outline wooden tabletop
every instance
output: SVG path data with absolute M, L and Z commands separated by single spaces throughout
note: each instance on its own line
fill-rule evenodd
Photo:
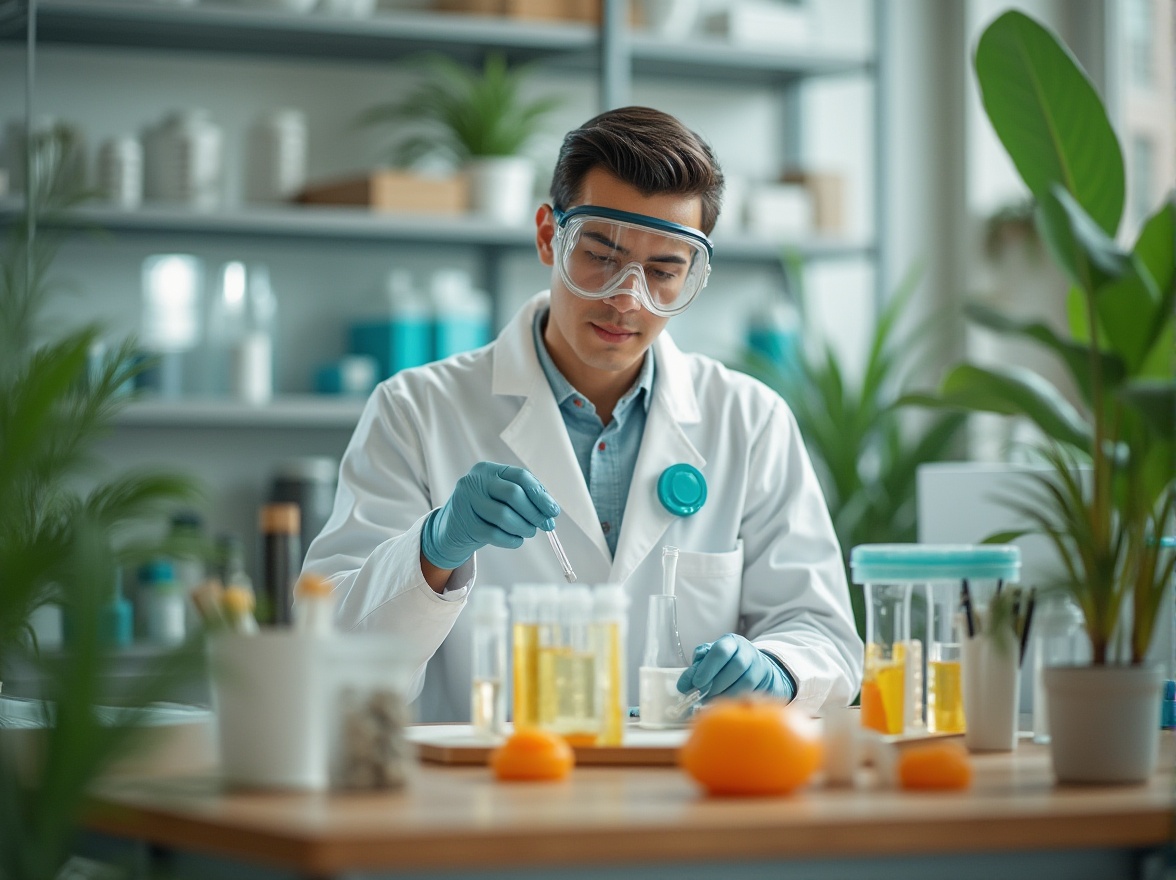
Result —
M 974 787 L 963 793 L 913 793 L 869 787 L 852 789 L 812 788 L 785 798 L 719 799 L 705 797 L 684 773 L 674 768 L 581 767 L 562 783 L 496 783 L 487 768 L 417 766 L 406 790 L 389 794 L 297 794 L 224 792 L 213 778 L 109 780 L 96 790 L 87 828 L 202 854 L 232 857 L 309 874 L 329 874 L 354 870 L 451 869 L 624 864 L 655 862 L 859 857 L 1041 849 L 1154 847 L 1171 838 L 1173 823 L 1173 778 L 1167 769 L 1146 785 L 1115 787 L 1057 787 L 1052 779 L 1047 748 L 1023 741 L 1015 753 L 974 756 Z M 1164 733 L 1161 767 L 1172 767 L 1176 743 Z

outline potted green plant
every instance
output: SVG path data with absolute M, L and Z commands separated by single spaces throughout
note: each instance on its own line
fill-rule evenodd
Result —
M 426 157 L 439 157 L 462 169 L 468 177 L 472 210 L 501 223 L 518 224 L 529 220 L 536 173 L 534 161 L 523 152 L 539 133 L 546 118 L 562 102 L 554 96 L 526 100 L 522 93 L 526 70 L 510 67 L 502 54 L 488 53 L 481 71 L 472 70 L 446 56 L 428 56 L 423 59 L 424 79 L 402 99 L 370 108 L 360 116 L 360 124 L 397 126 L 389 157 L 398 165 L 410 164 Z
M 1123 211 L 1125 186 L 1122 152 L 1101 100 L 1075 59 L 1052 32 L 1021 12 L 1009 11 L 992 22 L 979 41 L 974 62 L 985 108 L 993 127 L 1036 202 L 1035 221 L 1047 250 L 1072 284 L 1067 304 L 1069 333 L 1059 333 L 1041 323 L 1017 321 L 989 308 L 969 307 L 969 318 L 992 330 L 1026 339 L 1050 351 L 1065 367 L 1082 399 L 1076 407 L 1038 374 L 1022 368 L 959 364 L 947 374 L 935 395 L 910 397 L 910 403 L 1025 417 L 1043 433 L 1044 468 L 1031 476 L 1025 494 L 1004 501 L 1051 544 L 1059 564 L 1058 586 L 1070 592 L 1081 608 L 1094 653 L 1091 666 L 1046 670 L 1054 769 L 1060 781 L 1139 781 L 1150 775 L 1156 763 L 1161 672 L 1145 662 L 1175 560 L 1160 538 L 1171 525 L 1176 503 L 1176 313 L 1176 204 L 1170 198 L 1145 223 L 1131 251 L 1115 243 Z M 1129 658 L 1118 657 L 1113 642 L 1120 631 L 1129 634 Z M 992 540 L 1011 540 L 1024 531 L 1011 531 Z

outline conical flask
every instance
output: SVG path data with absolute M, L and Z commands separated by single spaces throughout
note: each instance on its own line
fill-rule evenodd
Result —
M 645 647 L 642 667 L 674 668 L 681 669 L 689 665 L 685 656 L 679 636 L 676 608 L 676 596 L 663 594 L 650 596 L 648 610 Z
M 683 722 L 676 710 L 683 698 L 677 687 L 677 680 L 689 665 L 682 647 L 678 629 L 674 584 L 678 551 L 673 547 L 664 547 L 663 552 L 663 592 L 649 597 L 645 647 L 642 664 L 639 670 L 639 696 L 640 726 L 658 728 L 680 726 Z

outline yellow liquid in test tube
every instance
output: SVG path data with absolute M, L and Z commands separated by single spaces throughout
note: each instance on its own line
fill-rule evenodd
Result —
M 862 725 L 885 734 L 902 734 L 905 726 L 905 689 L 906 667 L 904 646 L 900 644 L 893 646 L 893 659 L 881 659 L 878 645 L 870 644 L 867 648 L 861 698 L 861 709 Z
M 962 696 L 961 671 L 961 663 L 957 660 L 949 661 L 929 661 L 928 711 L 927 715 L 929 731 L 939 733 L 958 733 L 965 731 L 965 721 Z
M 557 680 L 557 658 L 563 654 L 570 653 L 570 649 L 559 647 L 544 647 L 538 647 L 537 706 L 537 725 L 545 729 L 553 730 L 559 707 L 560 698 Z
M 554 664 L 554 681 L 556 700 L 555 716 L 552 729 L 566 738 L 571 745 L 595 745 L 599 737 L 600 719 L 596 710 L 596 659 L 594 653 L 564 649 L 552 653 Z
M 627 708 L 623 703 L 623 688 L 621 676 L 621 659 L 620 626 L 616 623 L 598 624 L 598 646 L 597 670 L 600 700 L 601 730 L 599 744 L 603 746 L 619 746 L 623 744 L 623 731 Z
M 538 654 L 539 626 L 533 623 L 516 623 L 513 628 L 513 721 L 516 728 L 537 726 L 538 722 L 538 695 L 539 685 Z

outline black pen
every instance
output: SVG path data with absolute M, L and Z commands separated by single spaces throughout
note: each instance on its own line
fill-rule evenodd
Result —
M 1028 642 L 1030 628 L 1035 606 L 1035 588 L 1031 588 L 1027 599 L 1026 610 L 1021 636 L 1020 645 L 1019 664 L 1023 664 Z
M 966 578 L 962 580 L 961 601 L 961 605 L 964 609 L 969 638 L 975 637 L 975 625 L 968 582 Z

